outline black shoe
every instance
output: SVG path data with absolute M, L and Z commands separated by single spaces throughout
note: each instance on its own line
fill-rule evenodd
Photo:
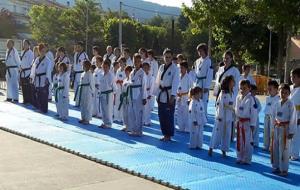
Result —
M 11 102 L 12 102 L 12 99 L 8 98 L 7 97 L 6 101 Z

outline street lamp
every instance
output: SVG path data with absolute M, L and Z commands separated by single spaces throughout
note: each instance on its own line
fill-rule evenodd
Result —
M 267 26 L 269 30 L 269 50 L 268 55 L 269 53 L 268 57 L 268 61 L 267 74 L 268 80 L 270 76 L 270 69 L 271 59 L 271 55 L 272 51 L 271 53 L 272 39 L 272 32 L 273 28 L 272 26 L 268 24 Z

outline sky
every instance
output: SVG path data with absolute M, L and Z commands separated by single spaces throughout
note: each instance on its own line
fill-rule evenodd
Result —
M 184 3 L 188 6 L 191 6 L 192 4 L 192 0 L 145 0 L 143 1 L 147 1 L 160 4 L 163 5 L 177 7 L 181 7 L 182 3 Z

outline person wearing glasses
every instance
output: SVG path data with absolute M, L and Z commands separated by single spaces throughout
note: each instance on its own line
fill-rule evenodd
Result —
M 156 88 L 155 91 L 157 96 L 158 110 L 158 115 L 162 133 L 163 135 L 162 141 L 171 141 L 171 138 L 174 134 L 174 121 L 175 103 L 175 99 L 180 80 L 179 69 L 175 63 L 172 63 L 173 53 L 170 49 L 165 49 L 163 53 L 164 59 L 164 63 L 159 68 L 158 73 L 155 84 Z

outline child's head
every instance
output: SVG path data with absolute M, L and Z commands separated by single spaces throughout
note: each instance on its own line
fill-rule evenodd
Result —
M 82 52 L 84 49 L 84 43 L 82 41 L 78 41 L 75 45 L 74 47 L 74 51 L 77 52 Z
M 244 80 L 240 81 L 240 86 L 239 84 L 240 92 L 243 96 L 247 95 L 250 91 L 251 89 L 251 85 L 249 80 Z
M 133 59 L 135 68 L 139 69 L 140 68 L 142 63 L 141 60 L 141 55 L 140 55 L 137 53 L 135 53 Z
M 153 58 L 154 56 L 154 51 L 151 49 L 150 48 L 147 52 L 149 58 Z
M 204 43 L 202 43 L 197 46 L 198 55 L 203 58 L 205 58 L 208 54 L 208 46 Z
M 127 78 L 128 78 L 132 70 L 132 67 L 130 66 L 126 66 L 125 69 L 125 74 Z
M 250 73 L 251 67 L 252 66 L 246 64 L 242 66 L 243 73 L 246 75 L 248 75 Z
M 226 76 L 222 82 L 221 83 L 221 90 L 230 93 L 228 92 L 232 92 L 235 84 L 235 82 L 234 78 L 231 74 L 230 76 Z
M 281 84 L 279 88 L 280 96 L 281 100 L 287 100 L 289 98 L 290 92 L 290 86 L 287 84 Z
M 61 62 L 61 63 L 58 64 L 58 69 L 59 73 L 63 73 L 67 72 L 68 67 L 66 63 Z
M 183 54 L 179 54 L 175 57 L 177 57 L 177 64 L 179 64 L 183 62 L 185 60 Z
M 102 64 L 102 68 L 105 73 L 109 72 L 110 68 L 111 62 L 109 59 L 105 59 Z
M 271 96 L 276 96 L 274 95 L 278 94 L 278 90 L 279 86 L 278 82 L 275 80 L 270 80 L 268 83 L 268 88 L 267 86 L 268 94 Z
M 124 69 L 126 65 L 126 58 L 124 57 L 120 57 L 118 60 L 119 64 L 122 69 Z
M 300 86 L 300 68 L 295 68 L 297 69 L 293 69 L 291 72 L 291 80 L 294 85 L 299 86 Z
M 86 59 L 83 63 L 83 69 L 85 72 L 89 71 L 91 66 L 91 62 L 87 60 Z
M 96 64 L 97 68 L 101 68 L 102 66 L 103 60 L 102 56 L 98 56 L 100 55 L 96 56 Z
M 127 60 L 130 56 L 130 52 L 129 48 L 124 48 L 123 51 L 123 55 Z
M 148 51 L 144 48 L 140 48 L 138 52 L 144 60 L 146 58 L 148 57 L 147 52 Z
M 114 55 L 117 57 L 119 57 L 121 53 L 121 51 L 119 47 L 115 47 L 114 50 Z
M 92 50 L 93 52 L 94 57 L 95 56 L 100 55 L 100 47 L 98 46 L 93 46 Z
M 66 51 L 64 47 L 59 47 L 58 46 L 57 51 L 58 56 L 64 56 L 66 53 Z
M 147 74 L 149 74 L 150 68 L 150 64 L 148 62 L 144 62 L 142 67 L 143 67 L 144 72 Z
M 93 74 L 96 68 L 96 65 L 91 65 L 90 70 Z
M 120 65 L 118 61 L 115 61 L 113 64 L 113 68 L 115 72 L 119 69 Z
M 253 84 L 251 84 L 251 93 L 254 97 L 256 95 L 257 91 L 257 86 Z
M 196 99 L 200 99 L 202 96 L 203 91 L 202 88 L 201 88 L 197 86 L 195 87 L 190 89 L 190 90 L 189 94 L 190 98 Z
M 188 67 L 188 62 L 184 61 L 180 63 L 180 71 L 182 75 L 185 75 L 187 73 Z

